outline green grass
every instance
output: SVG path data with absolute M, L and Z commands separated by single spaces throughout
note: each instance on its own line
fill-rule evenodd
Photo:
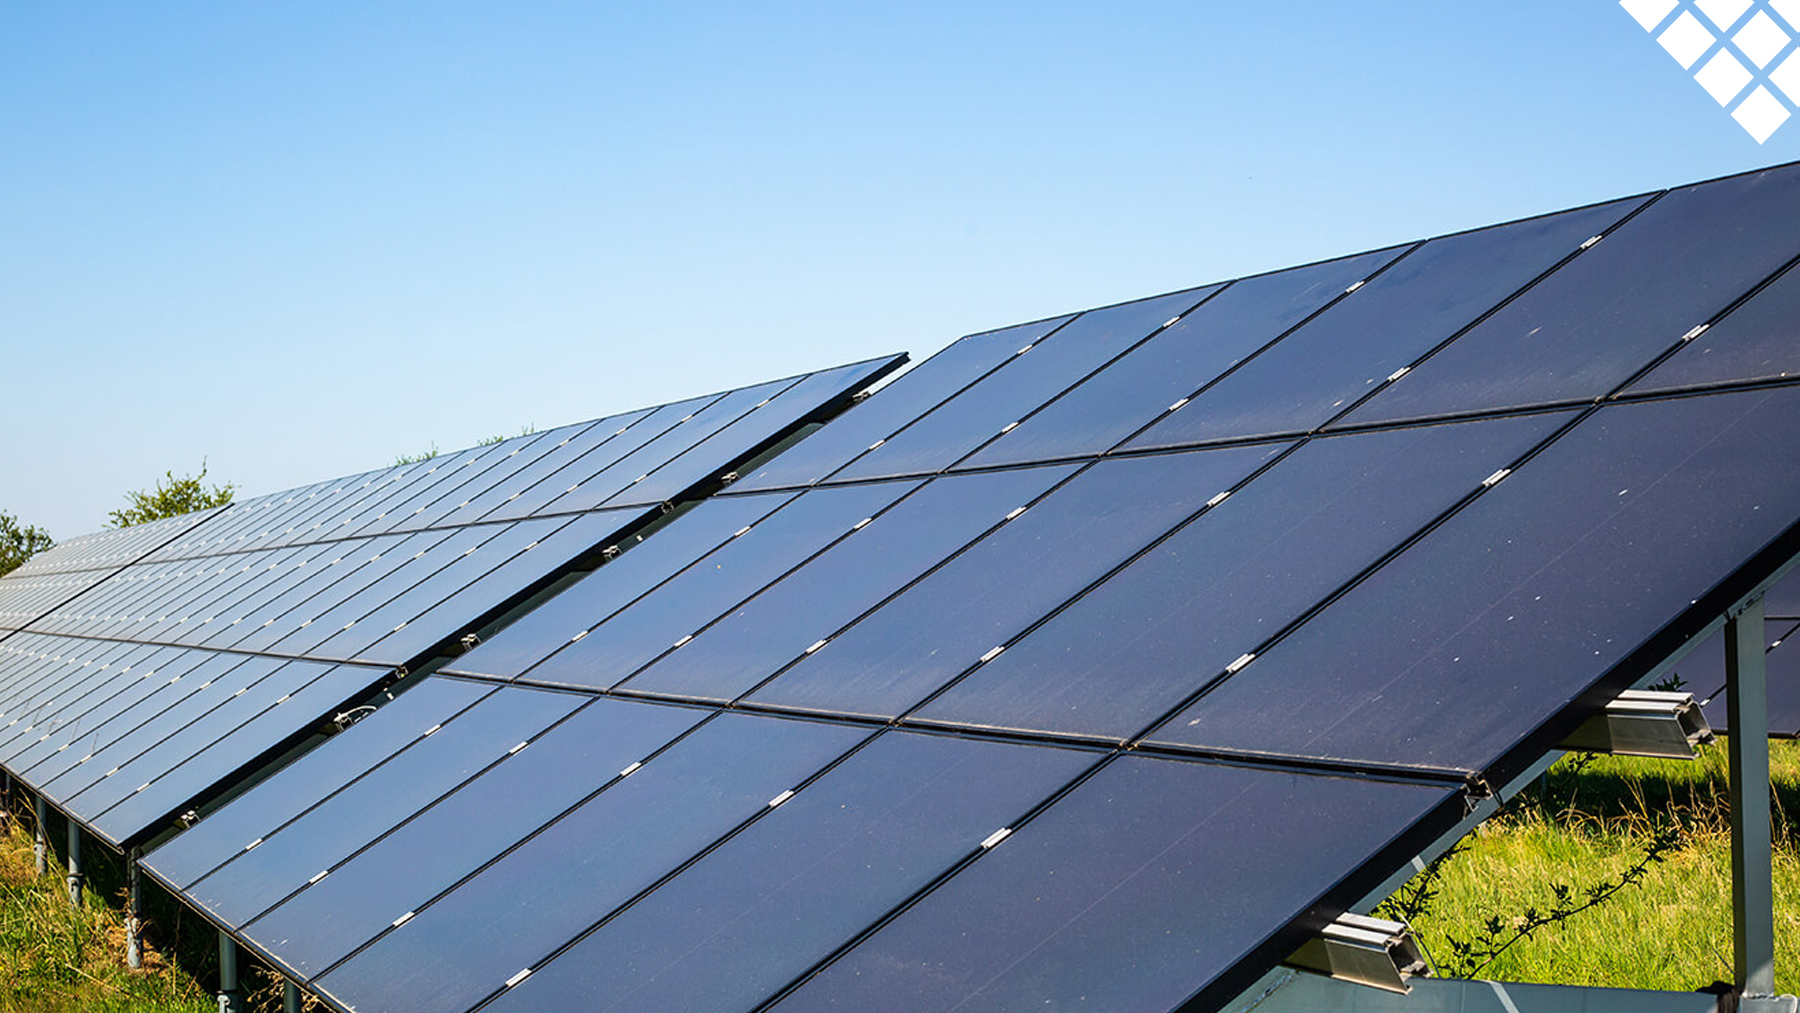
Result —
M 1731 869 L 1726 756 L 1719 744 L 1693 762 L 1617 757 L 1565 758 L 1516 810 L 1483 826 L 1438 872 L 1438 893 L 1423 914 L 1412 918 L 1415 933 L 1440 968 L 1497 980 L 1690 991 L 1732 977 Z M 1779 992 L 1800 988 L 1800 853 L 1793 815 L 1800 815 L 1800 745 L 1778 740 L 1771 743 L 1775 815 L 1776 978 Z M 1643 877 L 1592 908 L 1535 930 L 1482 967 L 1456 967 L 1454 939 L 1482 937 L 1491 918 L 1501 920 L 1500 942 L 1514 935 L 1528 909 L 1551 910 L 1559 883 L 1579 902 L 1593 885 L 1614 881 L 1643 858 L 1659 827 L 1669 828 L 1675 845 L 1645 869 Z
M 0 1013 L 202 1013 L 216 1009 L 216 1002 L 194 979 L 154 950 L 146 951 L 143 969 L 134 971 L 125 965 L 123 916 L 90 893 L 80 910 L 69 904 L 62 869 L 53 866 L 43 877 L 35 875 L 32 837 L 10 820 L 0 838 Z

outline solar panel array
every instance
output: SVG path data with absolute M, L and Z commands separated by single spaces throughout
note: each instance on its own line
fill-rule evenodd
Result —
M 1800 552 L 1800 313 L 1800 171 L 1788 166 L 966 337 L 144 858 L 150 874 L 339 1010 L 1033 1010 L 1093 1004 L 1135 1012 L 1217 1008 L 1463 817 L 1471 792 L 1521 773 L 1617 692 L 1641 680 Z
M 104 841 L 121 847 L 143 841 L 235 777 L 331 724 L 340 711 L 493 621 L 574 567 L 593 566 L 609 548 L 659 518 L 671 502 L 704 494 L 738 463 L 753 459 L 801 427 L 828 415 L 904 360 L 889 357 L 552 430 L 233 504 L 211 512 L 90 536 L 48 552 L 0 582 L 0 598 L 14 633 L 0 641 L 0 764 Z

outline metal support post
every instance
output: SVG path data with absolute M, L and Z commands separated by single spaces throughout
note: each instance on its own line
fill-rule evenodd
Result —
M 46 874 L 48 866 L 48 845 L 47 836 L 48 804 L 40 795 L 36 800 L 36 826 L 34 847 L 35 865 L 35 874 L 40 877 Z
M 139 850 L 133 847 L 127 852 L 126 859 L 127 890 L 125 920 L 126 944 L 126 956 L 128 967 L 135 970 L 142 968 L 141 919 L 141 884 L 138 864 Z
M 221 930 L 219 936 L 220 968 L 220 990 L 218 996 L 218 1013 L 245 1013 L 246 1006 L 239 980 L 238 967 L 239 949 L 231 936 Z
M 12 778 L 9 771 L 0 771 L 0 800 L 0 831 L 4 831 L 9 827 L 11 819 L 11 803 L 13 791 Z
M 78 824 L 72 818 L 67 825 L 67 886 L 69 899 L 72 905 L 79 908 L 83 901 L 84 876 L 82 867 L 81 832 Z
M 1740 613 L 1728 618 L 1725 632 L 1729 729 L 1729 779 L 1732 834 L 1734 948 L 1735 983 L 1742 996 L 1773 996 L 1775 943 L 1773 917 L 1770 783 L 1763 602 L 1759 597 Z
M 302 1005 L 300 992 L 297 986 L 291 981 L 285 981 L 283 993 L 283 1013 L 301 1013 Z

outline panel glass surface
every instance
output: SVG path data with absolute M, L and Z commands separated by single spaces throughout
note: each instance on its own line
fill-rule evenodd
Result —
M 1013 470 L 936 479 L 839 542 L 623 684 L 628 690 L 710 700 L 728 700 L 747 692 L 939 563 L 1074 472 L 1073 465 Z
M 591 424 L 583 423 L 493 445 L 473 448 L 435 459 L 437 479 L 411 492 L 405 499 L 384 504 L 380 512 L 349 534 L 361 537 L 415 528 L 417 518 L 433 505 L 458 503 L 504 481 L 506 477 L 531 464 L 566 439 L 571 441 Z
M 1309 431 L 1326 422 L 1556 264 L 1576 252 L 1582 242 L 1612 226 L 1646 199 L 1635 198 L 1430 240 L 1359 289 L 1249 361 L 1125 446 L 1136 449 L 1166 447 L 1227 438 Z
M 96 727 L 89 741 L 100 743 L 81 755 L 73 749 L 45 761 L 31 771 L 45 793 L 59 800 L 69 799 L 160 740 L 176 732 L 235 691 L 251 687 L 281 664 L 278 659 L 194 652 L 199 655 L 199 664 L 189 666 L 178 660 L 164 667 L 155 690 L 107 725 Z
M 128 722 L 109 728 L 108 723 L 138 701 L 165 687 L 169 679 L 191 671 L 209 656 L 203 652 L 164 647 L 146 659 L 133 659 L 129 666 L 123 665 L 103 682 L 79 681 L 65 693 L 63 684 L 53 685 L 43 697 L 32 693 L 8 706 L 14 713 L 6 729 L 5 749 L 25 749 L 7 760 L 8 768 L 38 784 L 73 764 L 102 744 L 114 740 L 132 725 Z M 55 758 L 62 760 L 43 772 L 38 770 L 38 763 L 60 752 L 74 754 Z M 61 750 L 63 745 L 83 744 L 82 749 Z M 98 687 L 92 692 L 82 692 L 89 687 Z M 141 722 L 148 714 L 136 718 Z
M 1055 332 L 833 475 L 834 481 L 937 472 L 953 464 L 1117 356 L 1141 342 L 1219 289 L 1217 285 L 1086 312 Z
M 146 854 L 142 865 L 174 890 L 183 888 L 245 851 L 248 846 L 326 798 L 494 689 L 456 679 L 428 678 L 281 769 L 253 790 L 237 797 L 194 827 Z
M 1177 322 L 1077 386 L 959 465 L 964 468 L 1014 464 L 1101 453 L 1114 447 L 1242 361 L 1397 258 L 1407 247 L 1398 247 L 1236 281 Z
M 283 651 L 277 646 L 291 637 L 305 641 L 320 618 L 335 616 L 339 606 L 360 601 L 363 605 L 348 605 L 353 610 L 362 611 L 396 595 L 468 553 L 478 553 L 485 542 L 506 535 L 500 527 L 486 526 L 458 529 L 446 535 L 428 531 L 373 547 L 380 554 L 370 559 L 368 552 L 358 554 L 369 561 L 298 601 L 299 589 L 270 605 L 264 615 L 287 603 L 287 610 L 232 640 L 220 637 L 217 642 L 241 650 L 278 653 L 304 653 L 299 643 Z M 332 629 L 342 627 L 342 621 L 333 623 Z
M 1041 339 L 1072 318 L 1066 316 L 964 337 L 894 380 L 891 384 L 783 452 L 733 487 L 733 492 L 811 485 L 867 450 L 871 444 L 888 437 L 1012 357 L 1021 348 Z
M 315 873 L 325 870 L 507 754 L 508 750 L 574 710 L 583 700 L 575 695 L 508 687 L 482 701 L 264 840 L 256 849 L 255 861 L 232 861 L 188 888 L 187 897 L 228 924 L 242 925 L 298 889 Z
M 868 734 L 867 729 L 725 713 L 669 749 L 317 980 L 314 985 L 347 1005 L 368 1009 L 441 1013 L 466 1010 L 531 966 L 743 823 L 769 810 L 770 799 L 795 787 Z
M 480 519 L 518 500 L 561 469 L 568 468 L 582 469 L 582 475 L 591 474 L 621 455 L 621 442 L 628 439 L 630 421 L 601 420 L 569 433 L 550 433 L 541 443 L 533 444 L 515 460 L 499 463 L 473 485 L 483 487 L 482 491 L 465 490 L 459 498 L 465 502 L 458 506 L 457 515 L 467 520 Z M 552 483 L 558 493 L 567 485 L 563 483 Z M 518 516 L 530 516 L 527 509 Z
M 605 454 L 578 460 L 534 485 L 511 504 L 512 508 L 541 513 L 549 501 L 560 496 L 569 488 L 607 471 L 621 459 L 634 455 L 648 445 L 655 444 L 684 419 L 702 411 L 720 397 L 715 394 L 657 407 L 607 444 Z M 466 523 L 478 518 L 467 508 L 479 494 L 503 479 L 484 475 L 464 489 L 433 504 L 405 523 L 403 527 L 431 526 Z
M 607 688 L 622 680 L 672 647 L 679 639 L 692 634 L 833 541 L 848 534 L 859 521 L 871 517 L 916 486 L 907 482 L 814 491 L 803 495 L 610 618 L 597 615 L 585 621 L 599 624 L 586 632 L 581 624 L 542 646 L 549 658 L 524 673 L 530 680 L 589 688 Z M 604 567 L 563 595 L 585 595 L 583 586 L 597 582 L 596 599 L 610 601 Z
M 1325 777 L 1127 756 L 1112 763 L 774 1006 L 782 1013 L 818 1010 L 903 1011 L 977 1009 L 999 1013 L 1083 1008 L 1102 995 L 1105 1009 L 1122 1013 L 1167 1013 L 1210 986 L 1220 1004 L 1304 940 L 1301 916 L 1333 917 L 1338 911 L 1320 908 L 1326 890 L 1393 845 L 1397 832 L 1419 823 L 1447 826 L 1461 811 L 1449 788 Z
M 1485 477 L 1512 464 L 1571 417 L 1560 413 L 1313 440 L 922 708 L 916 718 L 958 724 L 1072 733 L 1123 741 L 1140 733 L 1182 700 L 1479 487 Z
M 758 522 L 793 498 L 790 492 L 738 497 L 710 498 L 605 565 L 601 570 L 525 614 L 499 634 L 446 665 L 443 671 L 493 678 L 512 678 L 568 642 L 575 632 L 587 630 Z
M 1794 522 L 1793 504 L 1800 501 L 1800 470 L 1766 466 L 1769 459 L 1800 459 L 1800 389 L 1786 388 L 1604 407 L 1159 730 L 1153 740 L 1195 746 L 1480 770 L 1569 705 Z
M 902 357 L 891 357 L 813 374 L 780 393 L 731 424 L 649 474 L 643 482 L 633 484 L 607 501 L 606 505 L 649 504 L 675 499 L 721 468 L 721 463 L 743 459 L 759 446 L 768 443 L 772 434 L 780 433 L 818 411 L 818 406 L 838 400 L 832 393 L 860 389 L 901 365 Z
M 190 757 L 181 758 L 168 771 L 94 820 L 92 831 L 116 844 L 144 839 L 239 770 L 290 738 L 300 735 L 322 714 L 328 714 L 364 693 L 381 676 L 381 670 L 336 664 L 286 698 L 277 698 L 248 721 Z M 318 669 L 314 662 L 291 662 L 289 668 Z
M 751 701 L 817 711 L 891 717 L 899 715 L 1093 583 L 1231 488 L 1286 447 L 1281 444 L 1104 460 L 1084 472 L 838 636 L 749 697 Z
M 484 1009 L 498 1011 L 562 1009 L 740 1013 L 753 1007 L 972 852 L 996 829 L 1007 826 L 1099 758 L 1089 753 L 895 733 L 882 736 L 792 799 L 598 929 Z
M 324 674 L 330 667 L 307 662 L 282 662 L 277 659 L 251 658 L 146 726 L 165 733 L 140 752 L 118 764 L 117 770 L 64 800 L 68 812 L 88 821 L 163 775 L 281 701 L 286 701 Z M 361 684 L 368 683 L 368 675 L 361 675 Z
M 363 632 L 348 631 L 308 653 L 329 658 L 340 654 L 359 661 L 395 664 L 426 655 L 435 646 L 476 624 L 479 619 L 613 537 L 627 523 L 643 515 L 639 509 L 592 511 L 558 527 L 561 519 L 518 523 L 516 533 L 530 527 L 547 533 L 507 556 L 504 551 L 517 544 L 515 539 L 503 545 L 498 537 L 481 551 L 494 550 L 485 560 L 475 561 L 480 552 L 434 576 L 432 580 L 382 607 L 362 621 Z M 459 588 L 455 585 L 473 576 L 472 580 Z
M 399 916 L 418 908 L 593 793 L 633 762 L 640 762 L 702 720 L 706 711 L 603 699 L 594 702 L 341 865 L 247 926 L 243 932 L 305 979 L 317 975 L 384 930 Z M 253 864 L 259 857 L 253 851 L 238 860 Z
M 785 380 L 730 392 L 674 425 L 665 433 L 636 451 L 623 457 L 593 477 L 582 480 L 577 487 L 562 494 L 543 507 L 543 512 L 550 513 L 591 509 L 611 500 L 618 504 L 632 501 L 635 497 L 614 498 L 634 484 L 646 481 L 653 472 L 752 411 L 758 403 L 777 394 L 793 382 Z M 721 467 L 727 462 L 720 461 L 714 466 Z
M 1672 191 L 1532 290 L 1454 342 L 1346 418 L 1345 423 L 1368 422 L 1600 397 L 1614 390 L 1695 327 L 1704 324 L 1800 253 L 1800 167 L 1789 166 Z
M 1791 269 L 1628 388 L 1628 394 L 1722 383 L 1790 378 L 1800 375 L 1800 270 Z

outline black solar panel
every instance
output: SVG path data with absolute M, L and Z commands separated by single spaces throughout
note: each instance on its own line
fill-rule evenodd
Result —
M 1756 291 L 1800 253 L 1793 167 L 1587 208 L 966 338 L 704 502 L 147 856 L 151 873 L 337 1009 L 1026 1010 L 1092 1005 L 1144 1013 L 1218 1008 L 1462 819 L 1479 790 L 1526 770 L 1620 691 L 1642 681 L 1800 552 L 1800 472 L 1800 411 L 1780 280 Z M 569 468 L 610 445 L 592 435 L 565 464 L 520 467 L 487 509 L 553 510 L 652 495 L 655 471 L 619 462 L 605 481 L 573 481 Z M 410 508 L 409 517 L 455 517 L 398 484 L 363 478 L 358 488 L 307 493 L 345 518 Z M 613 427 L 648 447 L 685 425 L 725 440 L 721 399 Z M 368 526 L 293 520 L 299 500 L 250 523 L 262 552 L 313 552 L 288 532 Z M 291 555 L 280 581 L 247 600 L 263 616 L 326 593 Z M 459 538 L 434 520 L 380 536 Z M 30 679 L 73 679 L 64 661 L 37 660 Z M 433 485 L 501 465 L 472 455 Z M 267 644 L 331 643 L 293 629 Z
M 115 846 L 135 843 L 259 762 L 304 739 L 336 712 L 436 656 L 571 570 L 594 566 L 612 546 L 656 521 L 673 501 L 701 495 L 805 425 L 841 410 L 861 390 L 899 366 L 904 357 L 889 357 L 574 426 L 253 499 L 209 512 L 75 540 L 0 581 L 0 606 L 12 635 L 0 641 L 0 718 L 10 719 L 0 763 L 76 821 Z

